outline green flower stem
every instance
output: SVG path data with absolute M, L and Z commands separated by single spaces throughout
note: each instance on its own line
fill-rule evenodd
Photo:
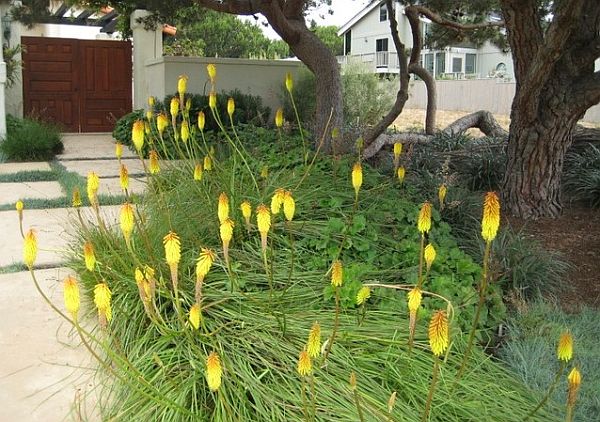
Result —
M 434 364 L 432 372 L 432 380 L 430 386 L 428 395 L 423 415 L 421 419 L 422 422 L 426 422 L 428 420 L 431 406 L 437 383 L 439 372 L 439 358 L 434 354 Z
M 334 324 L 331 336 L 325 353 L 323 359 L 322 364 L 324 365 L 332 348 L 337 332 L 339 325 L 340 303 L 340 299 L 339 286 L 336 286 L 335 299 L 335 311 Z
M 477 331 L 479 320 L 484 303 L 485 303 L 488 280 L 488 273 L 489 259 L 491 251 L 491 241 L 487 241 L 486 243 L 483 260 L 483 272 L 479 292 L 479 298 L 472 326 L 469 335 L 466 349 L 463 356 L 459 370 L 454 381 L 454 386 L 460 380 L 466 368 L 469 357 L 473 346 L 475 335 Z
M 528 414 L 523 420 L 526 421 L 530 419 L 536 412 L 544 406 L 554 391 L 560 380 L 563 374 L 566 365 L 566 361 L 561 361 L 559 369 L 554 379 L 547 392 L 542 399 L 534 409 L 530 412 Z

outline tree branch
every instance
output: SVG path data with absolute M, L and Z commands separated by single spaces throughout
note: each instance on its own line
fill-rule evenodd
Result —
M 588 108 L 600 103 L 600 71 L 596 71 L 588 76 L 579 79 L 572 85 L 573 102 L 579 104 L 584 104 L 586 108 Z
M 252 15 L 260 12 L 260 8 L 256 5 L 254 0 L 229 0 L 225 1 L 211 0 L 195 0 L 196 3 L 202 6 L 215 11 L 220 12 L 239 15 Z
M 297 19 L 303 16 L 303 13 L 306 2 L 306 0 L 286 0 L 285 5 L 283 10 L 286 17 L 290 18 Z
M 463 24 L 450 20 L 444 18 L 439 14 L 434 12 L 428 8 L 424 6 L 418 6 L 414 5 L 407 8 L 413 9 L 417 13 L 422 15 L 428 18 L 433 22 L 442 26 L 453 29 L 457 31 L 468 31 L 477 29 L 481 29 L 493 27 L 502 27 L 505 25 L 504 21 L 492 22 L 488 22 L 476 24 Z
M 392 0 L 386 0 L 386 4 L 388 12 L 390 29 L 392 37 L 398 57 L 399 63 L 399 75 L 400 85 L 395 102 L 389 112 L 372 128 L 368 131 L 364 138 L 366 146 L 368 145 L 378 137 L 391 125 L 401 112 L 408 98 L 409 81 L 409 77 L 407 61 L 408 61 L 404 45 L 400 39 L 398 31 L 398 23 L 396 19 L 394 6 Z
M 414 6 L 410 6 L 405 9 L 405 14 L 410 24 L 413 42 L 413 46 L 411 52 L 410 61 L 410 65 L 414 64 L 418 64 L 420 60 L 420 55 L 422 48 L 423 44 L 423 40 L 421 28 L 421 21 L 418 12 Z
M 550 71 L 561 57 L 566 45 L 569 41 L 571 33 L 575 30 L 579 20 L 584 2 L 584 0 L 573 0 L 563 3 L 563 6 L 554 18 L 547 31 L 543 43 L 537 51 L 527 72 L 525 79 L 521 81 L 522 87 L 516 100 L 516 104 L 523 118 L 530 122 L 536 118 L 538 105 L 538 99 L 544 87 L 553 73 Z
M 435 131 L 437 104 L 437 89 L 435 80 L 429 71 L 417 63 L 411 63 L 409 66 L 409 72 L 416 75 L 424 81 L 427 93 L 427 99 L 425 123 L 425 134 L 433 134 Z

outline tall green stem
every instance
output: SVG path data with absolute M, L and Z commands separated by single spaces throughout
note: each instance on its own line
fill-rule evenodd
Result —
M 530 412 L 528 414 L 524 419 L 524 422 L 528 420 L 540 409 L 544 406 L 554 391 L 563 374 L 565 367 L 565 361 L 561 361 L 560 365 L 559 370 L 556 375 L 546 394 L 534 409 Z
M 475 335 L 477 331 L 479 320 L 483 306 L 485 302 L 488 279 L 488 268 L 491 249 L 491 241 L 486 242 L 483 260 L 483 267 L 482 280 L 480 286 L 478 303 L 472 326 L 470 331 L 466 349 L 463 355 L 460 367 L 455 379 L 454 384 L 458 382 L 462 376 L 466 367 L 473 345 Z
M 439 373 L 439 358 L 436 356 L 434 356 L 434 363 L 432 376 L 432 380 L 430 386 L 428 395 L 423 415 L 421 421 L 426 422 L 429 416 L 431 405 L 435 391 Z

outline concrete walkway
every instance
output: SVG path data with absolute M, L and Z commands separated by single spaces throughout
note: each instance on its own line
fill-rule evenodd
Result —
M 95 393 L 93 379 L 96 367 L 71 325 L 52 310 L 35 288 L 30 272 L 0 273 L 0 348 L 2 355 L 0 362 L 0 421 L 20 422 L 39 421 L 49 422 L 89 420 L 99 420 L 93 399 L 86 399 Z M 36 266 L 46 269 L 37 269 L 35 273 L 43 289 L 60 309 L 64 308 L 62 282 L 69 272 L 64 265 L 69 244 L 76 234 L 76 213 L 72 208 L 28 209 L 25 201 L 23 224 L 24 231 L 32 228 L 37 232 L 39 251 Z M 95 170 L 103 177 L 100 182 L 100 193 L 121 194 L 118 178 L 119 167 L 114 155 L 114 142 L 108 133 L 87 135 L 69 134 L 64 136 L 65 152 L 57 158 L 66 168 L 85 176 L 90 171 Z M 2 238 L 0 245 L 0 268 L 22 264 L 22 241 L 16 209 L 0 212 L 0 223 Z M 57 182 L 29 182 L 25 183 L 0 183 L 0 204 L 11 204 L 20 198 L 58 198 L 66 196 Z M 0 174 L 9 175 L 22 171 L 50 171 L 49 163 L 2 163 L 0 167 Z M 107 226 L 117 224 L 119 206 L 100 207 Z M 125 162 L 132 165 L 130 174 L 141 170 L 141 164 L 130 151 L 124 150 Z M 130 182 L 133 192 L 143 192 L 145 181 L 131 178 Z M 83 208 L 82 214 L 91 224 L 95 222 L 95 216 L 89 208 Z

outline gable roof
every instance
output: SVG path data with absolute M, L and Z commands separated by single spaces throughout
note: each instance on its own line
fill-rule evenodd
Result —
M 382 0 L 372 0 L 368 4 L 340 28 L 337 33 L 339 37 L 341 36 L 357 23 L 364 17 L 374 9 L 384 2 Z M 404 8 L 402 5 L 395 5 L 398 7 Z

